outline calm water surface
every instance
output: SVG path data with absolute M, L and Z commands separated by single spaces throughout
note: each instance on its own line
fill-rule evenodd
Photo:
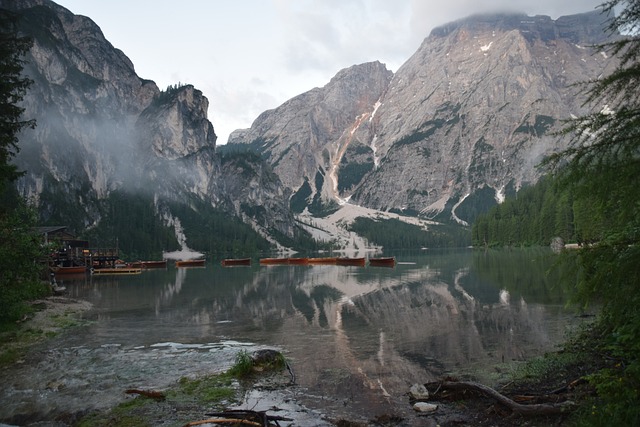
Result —
M 576 323 L 575 316 L 564 308 L 565 296 L 557 278 L 546 273 L 556 258 L 546 250 L 480 251 L 475 250 L 427 251 L 414 254 L 397 252 L 397 267 L 287 266 L 261 266 L 222 268 L 217 260 L 209 260 L 206 268 L 148 270 L 137 276 L 97 276 L 63 281 L 71 297 L 89 300 L 95 308 L 84 316 L 88 323 L 50 341 L 20 365 L 0 373 L 0 380 L 6 385 L 0 395 L 0 420 L 22 413 L 37 412 L 73 411 L 109 405 L 122 399 L 124 388 L 162 388 L 184 376 L 193 376 L 227 369 L 239 350 L 272 347 L 283 350 L 297 375 L 297 383 L 311 404 L 321 398 L 326 406 L 364 412 L 406 403 L 405 394 L 412 383 L 424 383 L 446 374 L 463 375 L 506 361 L 523 360 L 543 353 L 564 339 L 567 329 Z

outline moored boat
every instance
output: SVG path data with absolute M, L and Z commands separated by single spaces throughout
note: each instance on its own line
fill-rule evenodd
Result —
M 166 268 L 167 266 L 167 260 L 157 260 L 155 261 L 141 261 L 143 269 L 144 268 Z
M 161 261 L 137 261 L 129 263 L 128 264 L 129 267 L 134 268 L 166 268 L 167 266 L 167 260 L 163 260 Z
M 293 265 L 304 265 L 308 264 L 308 258 L 288 258 L 287 261 L 288 264 Z
M 175 262 L 175 266 L 178 267 L 204 267 L 205 265 L 205 259 L 193 259 L 189 260 L 178 260 Z
M 92 269 L 91 274 L 94 275 L 129 275 L 140 274 L 143 270 L 140 268 L 135 268 L 120 267 L 116 268 L 96 268 Z
M 308 263 L 314 265 L 335 265 L 337 262 L 338 257 L 320 257 L 316 258 L 310 258 L 308 259 Z
M 85 266 L 56 266 L 51 268 L 53 272 L 57 275 L 74 274 L 83 274 L 87 272 L 87 267 Z
M 354 258 L 344 257 L 338 257 L 336 263 L 337 265 L 346 266 L 360 266 L 364 267 L 366 262 L 365 258 L 363 257 Z
M 251 264 L 251 258 L 242 258 L 238 259 L 223 259 L 220 264 L 224 267 L 235 266 L 250 266 Z
M 369 265 L 372 266 L 393 267 L 395 266 L 396 262 L 395 257 L 380 257 L 378 258 L 370 258 L 369 261 Z

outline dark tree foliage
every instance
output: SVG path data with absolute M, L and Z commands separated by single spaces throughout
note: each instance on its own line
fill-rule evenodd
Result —
M 25 301 L 44 295 L 47 291 L 40 278 L 43 267 L 44 249 L 35 231 L 35 213 L 18 196 L 9 184 L 20 176 L 15 165 L 11 164 L 11 160 L 18 150 L 18 135 L 24 127 L 35 127 L 35 121 L 21 119 L 24 109 L 18 106 L 31 82 L 21 75 L 24 62 L 22 58 L 32 44 L 28 39 L 18 37 L 15 32 L 15 16 L 5 9 L 0 9 L 0 201 L 0 282 L 0 330 L 17 319 L 28 309 Z
M 110 248 L 118 248 L 123 259 L 130 261 L 152 259 L 161 259 L 163 251 L 171 251 L 179 249 L 179 244 L 176 238 L 174 229 L 163 222 L 157 212 L 152 196 L 141 193 L 133 194 L 122 191 L 114 191 L 102 203 L 101 220 L 97 226 L 83 233 L 82 237 L 90 242 L 93 247 Z
M 188 247 L 194 250 L 210 254 L 222 254 L 246 255 L 272 249 L 270 243 L 249 225 L 244 223 L 238 218 L 213 208 L 207 203 L 201 200 L 192 199 L 187 203 L 173 203 L 170 207 L 171 212 L 180 219 Z
M 16 36 L 16 15 L 5 9 L 0 9 L 0 192 L 4 190 L 8 183 L 15 180 L 21 175 L 14 164 L 9 163 L 18 151 L 18 135 L 24 127 L 35 127 L 35 121 L 22 119 L 23 108 L 18 105 L 32 81 L 21 75 L 24 63 L 23 56 L 29 49 L 32 43 L 30 39 Z
M 437 248 L 452 247 L 465 247 L 470 245 L 469 230 L 460 226 L 442 224 L 432 226 L 428 230 L 424 230 L 420 227 L 396 219 L 376 220 L 361 217 L 356 219 L 348 229 L 366 238 L 370 242 L 382 246 L 387 250 L 392 249 L 417 249 L 425 247 Z
M 585 212 L 582 200 L 574 200 L 570 190 L 562 186 L 549 175 L 540 179 L 535 185 L 523 188 L 514 197 L 506 199 L 502 204 L 495 206 L 485 214 L 478 216 L 472 227 L 472 241 L 474 246 L 512 246 L 549 245 L 553 237 L 560 237 L 566 242 L 592 242 L 600 239 L 604 221 L 600 215 L 595 214 L 596 208 Z
M 43 269 L 45 265 L 45 249 L 41 244 L 41 238 L 35 231 L 36 218 L 34 210 L 30 208 L 24 203 L 20 201 L 11 211 L 0 216 L 0 308 L 0 330 L 4 330 L 7 323 L 17 320 L 29 309 L 25 302 L 46 295 L 49 291 L 42 279 Z
M 596 243 L 576 253 L 578 264 L 577 301 L 586 304 L 599 303 L 602 307 L 599 326 L 602 336 L 602 347 L 617 363 L 590 378 L 599 393 L 590 420 L 593 425 L 640 425 L 640 309 L 640 148 L 640 3 L 636 0 L 610 0 L 601 5 L 605 12 L 619 11 L 618 15 L 610 20 L 609 31 L 624 35 L 612 42 L 599 47 L 618 57 L 620 62 L 614 72 L 598 80 L 588 82 L 584 89 L 593 112 L 568 123 L 565 132 L 572 137 L 569 148 L 549 158 L 546 164 L 554 169 L 566 187 L 571 190 L 581 213 L 594 213 L 594 221 L 589 222 L 590 231 L 600 237 Z

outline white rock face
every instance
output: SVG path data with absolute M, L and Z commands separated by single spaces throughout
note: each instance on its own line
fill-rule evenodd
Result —
M 449 216 L 462 223 L 468 220 L 455 212 L 457 202 L 474 203 L 473 194 L 484 188 L 490 188 L 494 198 L 504 197 L 505 189 L 518 189 L 522 184 L 536 181 L 541 172 L 535 168 L 545 155 L 566 145 L 566 141 L 552 134 L 560 129 L 562 120 L 585 112 L 582 99 L 570 85 L 601 76 L 616 65 L 605 55 L 596 55 L 582 47 L 605 41 L 604 18 L 598 11 L 554 20 L 543 16 L 529 17 L 517 14 L 476 16 L 435 29 L 413 56 L 406 61 L 393 76 L 377 63 L 364 64 L 342 71 L 324 87 L 311 90 L 258 117 L 250 129 L 234 132 L 228 142 L 249 144 L 268 158 L 285 184 L 296 192 L 307 182 L 314 194 L 339 201 L 349 198 L 352 203 L 383 211 L 402 210 L 430 217 L 449 209 Z
M 24 98 L 25 118 L 36 119 L 37 127 L 20 135 L 20 151 L 14 160 L 19 168 L 28 172 L 18 183 L 19 192 L 37 202 L 44 218 L 65 205 L 76 212 L 80 223 L 71 226 L 78 229 L 100 221 L 101 202 L 116 190 L 153 195 L 157 205 L 167 201 L 182 203 L 196 200 L 241 217 L 258 228 L 273 228 L 289 236 L 293 233 L 293 218 L 288 209 L 288 192 L 274 175 L 264 170 L 258 159 L 222 162 L 215 152 L 217 138 L 212 124 L 207 117 L 209 102 L 202 92 L 190 85 L 176 86 L 161 92 L 154 82 L 138 76 L 131 61 L 105 39 L 99 27 L 89 18 L 76 15 L 49 0 L 0 0 L 0 6 L 20 14 L 21 33 L 32 37 L 34 44 L 25 59 L 24 73 L 34 81 Z
M 392 72 L 386 69 L 385 65 L 378 62 L 372 62 L 354 66 L 341 70 L 324 88 L 316 88 L 291 99 L 276 109 L 264 112 L 255 121 L 250 129 L 234 131 L 229 138 L 229 144 L 247 144 L 253 146 L 257 151 L 264 153 L 284 184 L 295 191 L 299 189 L 306 179 L 315 195 L 325 193 L 326 200 L 335 196 L 334 187 L 329 174 L 341 161 L 343 156 L 350 145 L 359 145 L 369 151 L 364 141 L 356 136 L 356 131 L 368 127 L 377 102 L 385 91 L 392 77 Z

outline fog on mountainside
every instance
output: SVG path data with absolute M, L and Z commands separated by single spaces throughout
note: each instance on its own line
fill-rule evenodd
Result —
M 0 0 L 0 6 L 19 12 L 21 32 L 34 38 L 25 73 L 35 82 L 24 102 L 27 116 L 37 119 L 36 131 L 23 134 L 17 165 L 28 173 L 18 182 L 19 191 L 37 205 L 43 222 L 67 225 L 102 242 L 117 237 L 131 251 L 160 253 L 185 247 L 202 252 L 247 251 L 279 246 L 310 250 L 326 247 L 355 248 L 349 224 L 360 215 L 415 221 L 407 216 L 417 216 L 419 230 L 434 229 L 427 219 L 466 228 L 476 215 L 541 176 L 536 164 L 547 154 L 564 147 L 565 141 L 554 133 L 564 119 L 585 111 L 572 84 L 601 76 L 615 64 L 604 52 L 593 52 L 590 46 L 605 39 L 602 23 L 606 17 L 595 12 L 552 19 L 514 14 L 478 15 L 435 28 L 411 57 L 394 74 L 378 61 L 353 66 L 340 71 L 323 87 L 312 89 L 257 117 L 251 128 L 234 132 L 225 147 L 217 147 L 214 126 L 207 118 L 208 99 L 190 84 L 160 91 L 154 82 L 137 76 L 130 60 L 105 39 L 99 27 L 89 18 L 76 15 L 48 0 L 32 0 L 18 3 Z M 133 219 L 127 222 L 115 206 L 136 205 Z M 147 241 L 149 233 L 165 235 L 161 240 Z M 175 224 L 180 224 L 186 237 L 181 241 Z M 238 233 L 253 235 L 236 242 Z M 152 229 L 140 226 L 151 218 Z M 246 229 L 230 233 L 242 223 Z M 314 243 L 311 236 L 325 235 Z

